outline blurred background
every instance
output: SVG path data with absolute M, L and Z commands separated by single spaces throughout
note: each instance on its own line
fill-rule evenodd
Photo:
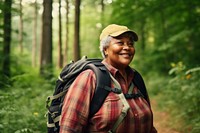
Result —
M 101 54 L 99 50 L 99 36 L 102 29 L 109 24 L 114 23 L 128 26 L 138 34 L 139 40 L 136 44 L 136 53 L 131 65 L 143 75 L 149 93 L 154 115 L 155 126 L 160 133 L 200 133 L 200 66 L 200 0 L 98 0 L 14 0 L 0 0 L 0 101 L 0 132 L 5 133 L 42 133 L 46 132 L 46 120 L 45 116 L 46 110 L 45 105 L 46 97 L 53 94 L 56 79 L 63 67 L 72 60 L 76 61 L 85 55 L 89 58 L 101 58 Z

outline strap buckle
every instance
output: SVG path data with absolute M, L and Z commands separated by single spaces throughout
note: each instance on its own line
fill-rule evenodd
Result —
M 102 88 L 104 88 L 104 89 L 110 92 L 113 92 L 117 94 L 121 94 L 122 92 L 122 90 L 117 88 L 113 88 L 106 86 Z

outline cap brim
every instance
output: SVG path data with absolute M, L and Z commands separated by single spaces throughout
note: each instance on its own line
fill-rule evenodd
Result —
M 109 36 L 116 37 L 124 33 L 128 32 L 132 34 L 134 41 L 138 41 L 138 37 L 136 33 L 135 32 L 130 30 L 125 30 L 127 31 L 120 31 L 110 34 L 111 35 Z

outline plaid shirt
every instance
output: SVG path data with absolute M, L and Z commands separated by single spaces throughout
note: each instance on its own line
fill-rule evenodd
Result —
M 112 92 L 108 95 L 99 111 L 90 119 L 88 119 L 89 112 L 90 102 L 93 96 L 95 88 L 96 78 L 94 72 L 91 70 L 86 70 L 79 75 L 70 87 L 68 92 L 64 100 L 62 111 L 62 114 L 60 122 L 60 133 L 81 133 L 86 131 L 91 132 L 106 133 L 111 129 L 121 113 L 122 107 L 123 109 L 123 104 L 117 94 Z M 153 125 L 153 115 L 151 109 L 149 105 L 145 99 L 141 97 L 127 100 L 129 104 L 130 108 L 127 115 L 117 129 L 116 133 L 157 133 Z M 103 62 L 106 66 L 115 79 L 120 83 L 123 93 L 127 93 L 130 85 L 134 77 L 132 69 L 129 67 L 127 70 L 128 77 L 127 81 L 121 76 L 118 70 L 104 62 Z M 133 91 L 138 93 L 137 87 L 134 87 Z M 113 83 L 111 83 L 111 87 L 115 87 Z

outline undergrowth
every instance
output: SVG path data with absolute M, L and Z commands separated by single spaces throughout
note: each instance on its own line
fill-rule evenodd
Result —
M 45 101 L 47 96 L 53 93 L 53 86 L 51 80 L 43 79 L 39 77 L 37 71 L 33 70 L 29 70 L 29 72 L 24 72 L 20 74 L 14 76 L 10 79 L 11 85 L 7 85 L 3 88 L 0 89 L 0 123 L 0 131 L 4 133 L 12 132 L 13 133 L 42 133 L 47 132 L 46 129 L 46 120 L 45 115 L 46 111 L 45 106 Z
M 52 95 L 55 84 L 55 79 L 46 79 L 41 78 L 36 70 L 32 69 L 23 69 L 24 71 L 16 74 L 9 79 L 11 84 L 6 85 L 2 88 L 0 88 L 0 131 L 4 133 L 10 132 L 15 133 L 42 133 L 47 132 L 46 127 L 46 120 L 45 116 L 46 110 L 45 106 L 46 96 Z M 150 76 L 145 76 L 145 80 L 150 94 L 150 98 L 156 98 L 158 104 L 161 110 L 166 112 L 170 114 L 171 118 L 169 122 L 167 122 L 169 126 L 181 132 L 188 133 L 200 133 L 200 118 L 199 114 L 200 110 L 200 98 L 199 100 L 200 93 L 199 89 L 200 85 L 199 79 L 200 75 L 200 67 L 188 69 L 180 61 L 178 64 L 173 64 L 168 76 L 159 75 L 151 72 Z
M 172 63 L 171 65 L 172 67 L 170 71 L 168 76 L 156 75 L 150 76 L 152 77 L 147 80 L 151 82 L 149 82 L 149 86 L 151 86 L 150 95 L 152 95 L 158 104 L 159 107 L 161 111 L 164 111 L 171 116 L 169 121 L 166 123 L 172 128 L 173 128 L 178 131 L 186 133 L 199 133 L 200 131 L 200 118 L 199 114 L 200 110 L 200 98 L 199 100 L 200 93 L 199 88 L 200 90 L 200 67 L 192 68 L 188 68 L 181 62 L 177 62 L 179 63 Z

